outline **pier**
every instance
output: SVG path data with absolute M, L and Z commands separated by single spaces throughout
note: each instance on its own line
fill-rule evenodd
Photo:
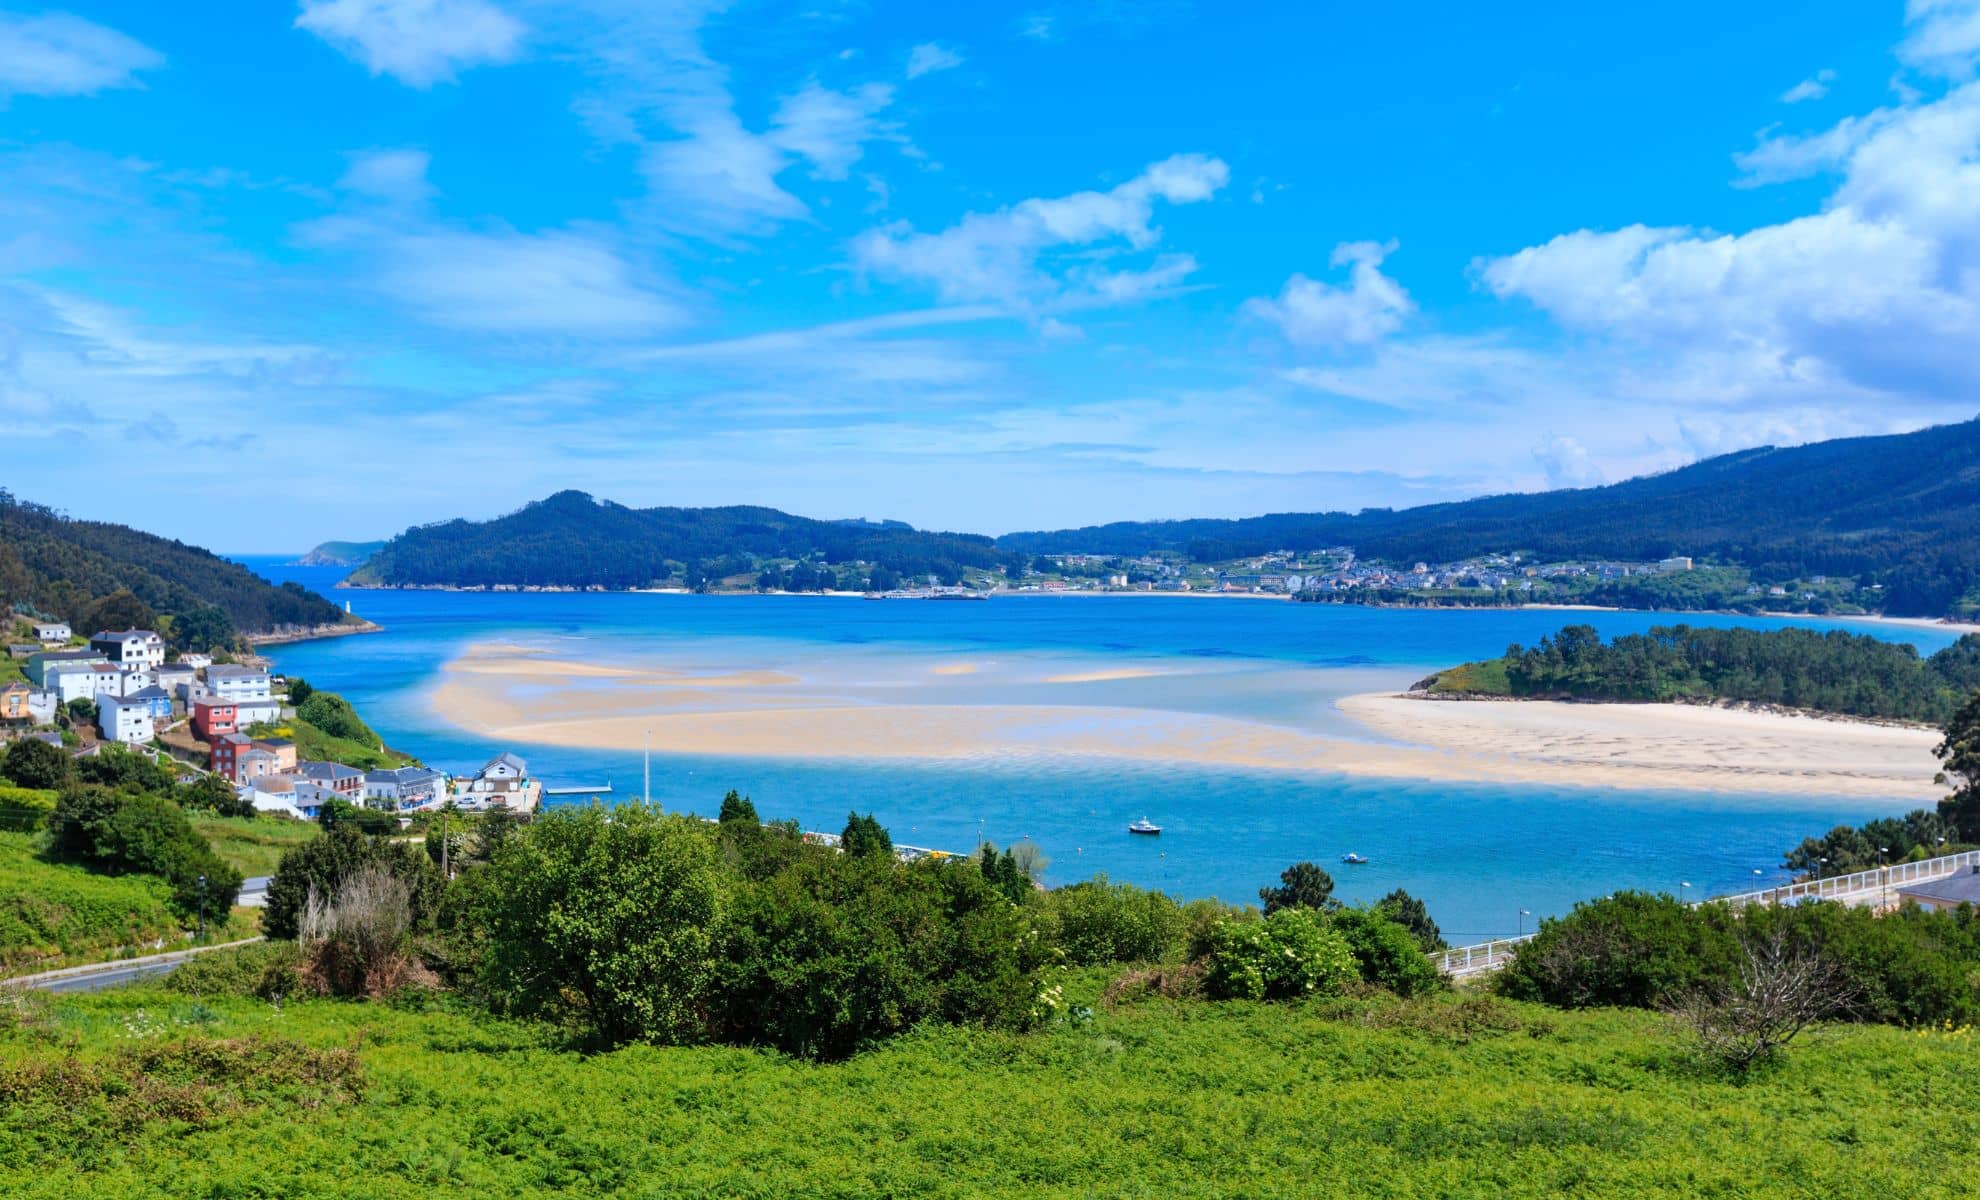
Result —
M 565 796 L 608 795 L 615 791 L 610 781 L 602 785 L 574 785 L 559 787 L 546 787 L 543 792 L 547 796 Z

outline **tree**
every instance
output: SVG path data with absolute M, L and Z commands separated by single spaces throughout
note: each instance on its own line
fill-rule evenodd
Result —
M 1377 909 L 1341 908 L 1332 913 L 1331 926 L 1345 937 L 1352 951 L 1363 981 L 1386 988 L 1404 997 L 1424 994 L 1442 987 L 1444 982 L 1442 974 L 1427 958 L 1415 935 Z
M 118 631 L 130 629 L 155 629 L 158 621 L 157 615 L 150 607 L 128 590 L 120 590 L 97 601 L 89 608 L 77 633 L 87 630 L 92 632 L 105 630 Z
M 366 837 L 345 823 L 285 852 L 269 884 L 262 924 L 263 932 L 271 938 L 292 939 L 297 936 L 310 896 L 335 897 L 346 882 L 364 868 L 377 865 L 406 881 L 411 889 L 410 918 L 416 928 L 428 922 L 438 907 L 443 887 L 440 875 L 420 845 Z
M 316 690 L 306 680 L 300 677 L 292 676 L 287 679 L 287 693 L 290 704 L 298 706 L 310 699 Z
M 138 873 L 162 876 L 171 884 L 173 906 L 188 919 L 201 911 L 222 916 L 231 908 L 243 879 L 237 870 L 219 858 L 177 805 L 159 795 L 114 792 L 99 785 L 82 785 L 65 791 L 57 803 L 51 852 L 113 874 Z
M 308 698 L 296 704 L 297 717 L 332 736 L 347 739 L 373 750 L 383 749 L 383 741 L 364 723 L 347 700 L 337 694 L 309 689 Z
M 1424 902 L 1399 887 L 1376 902 L 1375 909 L 1410 932 L 1426 954 L 1449 948 L 1437 924 L 1432 918 Z
M 254 817 L 256 812 L 252 801 L 243 799 L 233 785 L 220 776 L 208 774 L 178 788 L 176 798 L 181 807 L 189 811 L 211 811 L 222 816 Z
M 505 804 L 494 804 L 485 811 L 479 829 L 479 857 L 484 860 L 492 860 L 502 847 L 521 827 L 520 818 Z
M 1856 994 L 1856 986 L 1823 955 L 1807 946 L 1791 944 L 1784 929 L 1777 928 L 1767 935 L 1741 937 L 1736 974 L 1730 982 L 1704 985 L 1687 993 L 1673 1005 L 1673 1014 L 1690 1027 L 1704 1052 L 1738 1072 L 1772 1057 L 1807 1028 L 1846 1009 Z
M 1943 766 L 1941 777 L 1953 785 L 1954 791 L 1939 803 L 1939 813 L 1954 827 L 1961 841 L 1980 841 L 1980 691 L 1976 691 L 1966 699 L 1946 725 L 1944 738 L 1935 751 Z
M 1301 907 L 1322 910 L 1339 905 L 1332 898 L 1334 882 L 1330 875 L 1315 863 L 1302 861 L 1289 866 L 1281 875 L 1282 887 L 1267 886 L 1260 889 L 1260 897 L 1268 916 L 1283 909 Z
M 327 832 L 346 828 L 371 837 L 383 837 L 397 832 L 399 828 L 398 820 L 392 814 L 358 805 L 339 798 L 332 798 L 320 807 L 317 822 Z
M 150 756 L 115 743 L 105 743 L 93 754 L 75 761 L 75 776 L 82 782 L 129 790 L 169 794 L 176 786 L 176 773 Z
M 171 618 L 169 640 L 173 648 L 182 651 L 206 651 L 216 648 L 232 648 L 236 643 L 236 633 L 231 620 L 225 611 L 213 605 L 197 605 Z
M 738 823 L 757 825 L 761 823 L 756 809 L 751 800 L 732 789 L 724 797 L 720 808 L 719 823 L 725 826 Z
M 507 844 L 489 867 L 488 893 L 499 899 L 484 911 L 486 942 L 483 982 L 498 1008 L 522 1015 L 546 1015 L 574 1022 L 609 1044 L 628 1041 L 685 1042 L 702 1037 L 717 963 L 722 900 L 711 839 L 698 823 L 639 803 L 607 810 L 597 806 L 546 813 Z
M 861 816 L 855 812 L 849 812 L 847 823 L 841 835 L 840 848 L 846 855 L 857 858 L 879 855 L 891 855 L 893 848 L 889 832 L 871 815 Z
M 1328 923 L 1326 916 L 1310 907 L 1282 908 L 1261 920 L 1228 916 L 1210 928 L 1204 982 L 1213 997 L 1229 999 L 1285 999 L 1333 993 L 1358 974 L 1357 962 L 1346 939 Z
M 37 738 L 22 738 L 9 746 L 0 765 L 0 773 L 18 786 L 39 789 L 57 789 L 70 781 L 74 774 L 74 762 L 65 751 Z

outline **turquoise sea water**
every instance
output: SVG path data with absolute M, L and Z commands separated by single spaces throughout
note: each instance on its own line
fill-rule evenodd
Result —
M 850 808 L 874 812 L 902 843 L 967 850 L 982 834 L 1001 845 L 1029 836 L 1049 855 L 1048 882 L 1064 883 L 1100 872 L 1181 895 L 1249 900 L 1289 862 L 1311 858 L 1330 868 L 1347 900 L 1370 900 L 1399 885 L 1424 898 L 1454 943 L 1506 934 L 1584 898 L 1629 886 L 1707 895 L 1777 882 L 1780 853 L 1804 836 L 1909 806 L 1894 800 L 1594 791 L 1553 787 L 1425 783 L 1099 760 L 904 764 L 656 754 L 654 798 L 673 808 L 712 814 L 728 787 L 751 793 L 762 813 L 836 831 Z M 1027 657 L 1078 664 L 1121 660 L 1173 663 L 1179 673 L 1158 686 L 1080 685 L 1095 702 L 1210 711 L 1343 733 L 1317 681 L 1339 678 L 1337 693 L 1406 684 L 1433 668 L 1492 654 L 1582 620 L 1611 636 L 1673 621 L 1671 614 L 1388 610 L 1219 599 L 1143 597 L 1009 597 L 982 603 L 872 602 L 838 598 L 331 591 L 341 572 L 246 559 L 259 572 L 318 588 L 386 627 L 386 633 L 273 648 L 280 669 L 347 695 L 393 745 L 449 770 L 469 770 L 500 748 L 518 749 L 551 784 L 613 781 L 624 795 L 639 790 L 640 748 L 611 752 L 492 742 L 449 725 L 429 704 L 442 665 L 476 642 L 521 640 L 592 660 L 658 655 L 702 669 L 826 663 L 868 676 L 888 664 Z M 1951 633 L 1839 623 L 1834 626 L 1910 642 L 1929 652 L 1953 641 Z M 1160 839 L 1130 838 L 1123 826 L 1144 813 L 1166 828 Z M 1690 616 L 1692 624 L 1780 625 L 1775 620 Z M 1367 867 L 1337 864 L 1349 849 L 1370 857 Z

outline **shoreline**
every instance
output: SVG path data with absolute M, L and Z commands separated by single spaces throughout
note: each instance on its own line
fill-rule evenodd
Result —
M 826 691 L 792 676 L 750 670 L 698 676 L 651 664 L 606 667 L 484 644 L 451 661 L 426 702 L 439 720 L 480 736 L 568 748 L 615 749 L 646 744 L 661 753 L 823 761 L 1032 762 L 1105 760 L 1206 769 L 1227 768 L 1337 774 L 1362 778 L 1763 796 L 1820 795 L 1910 804 L 1936 797 L 1935 731 L 1811 720 L 1797 716 L 1676 705 L 1428 704 L 1385 691 L 1340 697 L 1331 703 L 1366 739 L 1236 715 L 1075 702 L 1078 692 L 1023 702 L 975 703 L 934 695 L 880 703 Z M 1062 683 L 1091 678 L 1083 671 L 1059 674 Z
M 312 626 L 305 629 L 281 631 L 272 633 L 243 635 L 244 642 L 251 647 L 283 645 L 341 637 L 384 632 L 384 627 L 367 619 L 359 618 L 354 622 L 340 622 L 333 625 Z

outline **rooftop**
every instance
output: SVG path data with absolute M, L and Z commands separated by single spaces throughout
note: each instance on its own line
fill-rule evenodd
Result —
M 1964 872 L 1920 883 L 1903 886 L 1897 889 L 1901 896 L 1930 901 L 1941 904 L 1959 904 L 1968 903 L 1980 905 L 1980 866 Z

